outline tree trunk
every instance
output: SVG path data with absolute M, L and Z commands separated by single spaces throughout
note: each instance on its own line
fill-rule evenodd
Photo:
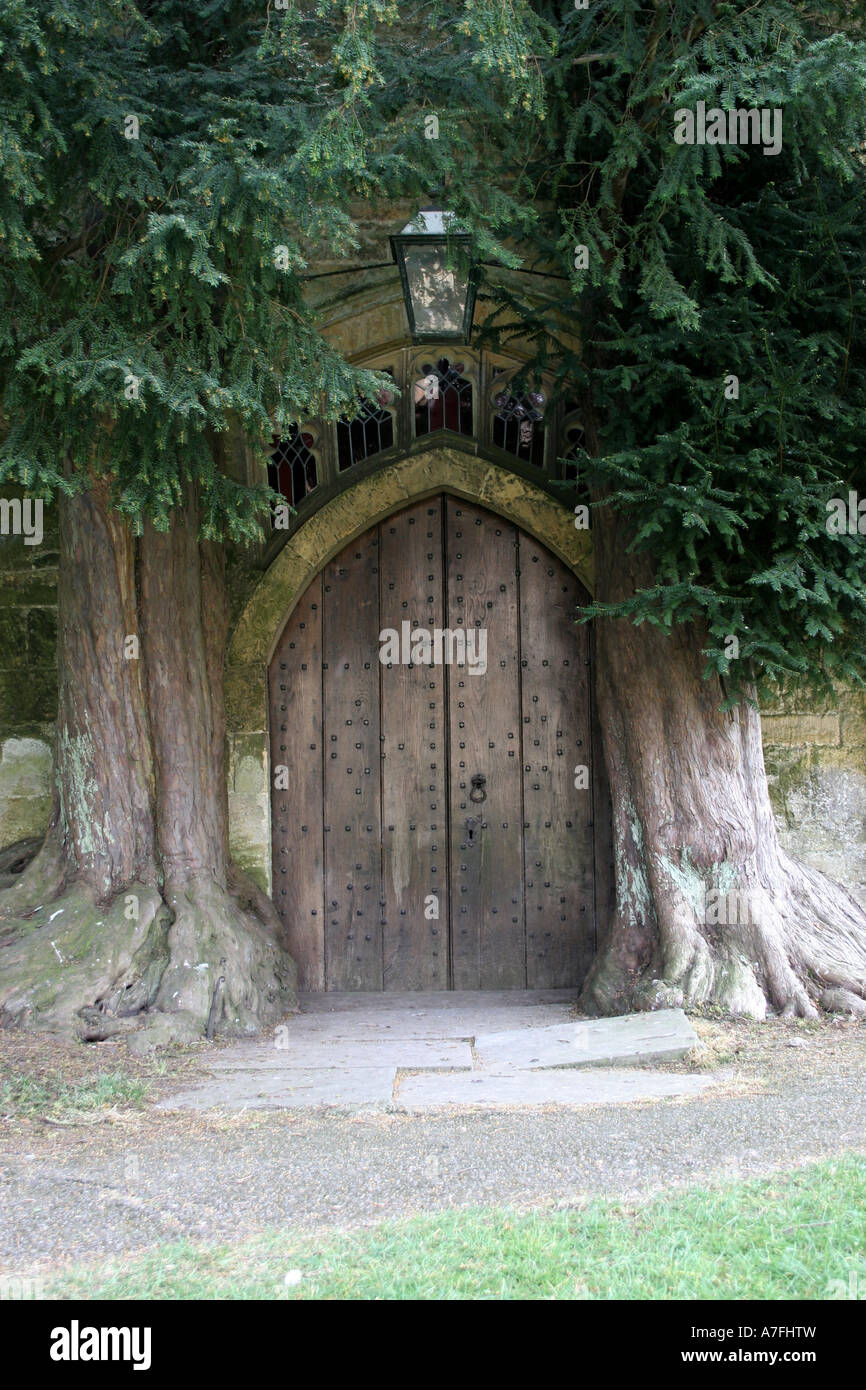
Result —
M 295 1003 L 295 969 L 281 942 L 281 926 L 273 905 L 231 865 L 228 842 L 223 675 L 227 607 L 220 548 L 197 541 L 198 519 L 194 496 L 174 516 L 170 533 L 147 530 L 138 544 L 121 518 L 109 510 L 106 486 L 96 482 L 89 492 L 60 502 L 59 685 L 54 807 L 44 846 L 13 887 L 0 895 L 0 1022 L 74 1032 L 92 1039 L 146 1025 L 160 1038 L 201 1036 L 216 997 L 218 1032 L 253 1032 L 284 1016 Z
M 162 534 L 148 524 L 141 543 L 141 598 L 144 621 L 143 650 L 156 765 L 158 854 L 164 875 L 163 894 L 174 918 L 169 932 L 170 962 L 162 977 L 156 1003 L 164 1011 L 182 1010 L 206 1021 L 219 978 L 223 979 L 217 1026 L 247 1033 L 285 1014 L 294 1001 L 295 967 L 280 945 L 283 929 L 274 905 L 231 865 L 229 852 L 223 678 L 228 619 L 222 547 L 197 541 L 198 514 L 191 501 L 183 523 Z
M 597 621 L 597 699 L 613 805 L 617 909 L 584 989 L 584 1004 L 601 1014 L 677 1005 L 712 1005 L 761 1018 L 769 1011 L 813 1016 L 820 1004 L 863 1012 L 866 989 L 866 914 L 840 884 L 792 859 L 778 843 L 764 766 L 759 713 L 746 699 L 729 713 L 719 712 L 725 694 L 718 678 L 703 680 L 702 632 L 695 626 L 679 625 L 669 635 L 648 623 L 601 619 Z M 620 601 L 654 582 L 647 556 L 627 553 L 618 517 L 608 508 L 594 512 L 596 595 L 600 602 Z

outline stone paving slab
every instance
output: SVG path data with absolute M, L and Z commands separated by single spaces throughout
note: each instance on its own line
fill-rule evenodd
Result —
M 290 1029 L 285 1036 L 288 1047 L 276 1047 L 274 1040 L 267 1044 L 239 1043 L 207 1059 L 207 1068 L 215 1073 L 260 1071 L 270 1073 L 278 1069 L 293 1069 L 395 1067 L 406 1069 L 471 1069 L 473 1062 L 471 1047 L 468 1042 L 453 1039 L 395 1038 L 330 1039 L 319 1035 L 301 1037 Z
M 476 1035 L 475 1058 L 479 1068 L 498 1071 L 515 1068 L 557 1068 L 673 1060 L 689 1053 L 698 1043 L 697 1036 L 682 1010 L 670 1009 L 613 1018 L 585 1020 L 536 1028 L 531 1031 L 513 1030 Z
M 484 1106 L 609 1105 L 672 1097 L 689 1097 L 701 1094 L 715 1084 L 714 1077 L 605 1069 L 597 1071 L 581 1072 L 565 1069 L 495 1073 L 420 1074 L 400 1079 L 393 1109 L 415 1113 L 452 1106 L 480 1105 Z
M 390 1108 L 396 1077 L 396 1066 L 375 1066 L 351 1070 L 282 1068 L 266 1073 L 261 1071 L 233 1072 L 228 1076 L 210 1081 L 160 1102 L 159 1109 L 227 1109 L 234 1110 L 289 1109 L 327 1106 L 357 1110 Z
M 308 996 L 309 1012 L 293 1016 L 269 1038 L 251 1039 L 213 1050 L 206 1062 L 211 1078 L 161 1103 L 164 1109 L 283 1109 L 334 1107 L 350 1110 L 405 1108 L 416 1110 L 452 1105 L 536 1105 L 616 1103 L 662 1095 L 698 1094 L 711 1082 L 705 1078 L 628 1071 L 577 1072 L 576 1068 L 673 1058 L 691 1050 L 698 1040 L 680 1009 L 614 1019 L 573 1021 L 573 994 L 569 990 L 543 994 L 518 992 L 497 994 L 360 996 L 356 994 Z
M 574 990 L 549 991 L 448 991 L 429 993 L 390 993 L 365 997 L 355 993 L 330 993 L 301 995 L 301 1013 L 286 1020 L 289 1038 L 309 1039 L 322 1035 L 330 1039 L 401 1038 L 470 1039 L 481 1033 L 539 1027 L 566 1022 L 573 1017 L 576 995 Z

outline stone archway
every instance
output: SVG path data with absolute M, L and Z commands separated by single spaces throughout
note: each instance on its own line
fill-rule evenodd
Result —
M 420 452 L 375 473 L 350 486 L 315 513 L 279 553 L 256 588 L 234 629 L 229 652 L 229 669 L 268 662 L 282 627 L 309 582 L 345 544 L 406 503 L 443 490 L 507 517 L 544 544 L 575 573 L 591 595 L 593 591 L 592 545 L 589 531 L 575 530 L 572 514 L 540 487 L 488 460 L 453 449 L 440 447 Z
M 323 506 L 287 542 L 260 581 L 241 614 L 230 641 L 226 673 L 226 710 L 229 745 L 229 815 L 232 850 L 236 860 L 266 891 L 271 892 L 271 843 L 267 689 L 268 666 L 284 625 L 314 577 L 348 543 L 409 502 L 442 492 L 480 505 L 507 518 L 542 543 L 573 572 L 591 595 L 593 588 L 591 533 L 575 529 L 571 512 L 535 484 L 482 457 L 446 447 L 430 447 L 362 479 Z

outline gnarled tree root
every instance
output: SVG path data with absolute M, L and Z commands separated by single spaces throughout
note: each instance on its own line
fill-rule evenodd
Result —
M 104 906 L 84 882 L 75 881 L 52 900 L 0 922 L 0 1024 L 61 1033 L 90 1041 L 146 1030 L 156 1044 L 204 1036 L 218 978 L 223 977 L 215 1032 L 226 1035 L 247 1035 L 273 1025 L 296 1007 L 295 965 L 278 941 L 274 920 L 269 921 L 265 896 L 236 877 L 228 891 L 207 878 L 165 889 L 164 895 L 151 886 L 134 883 Z
M 714 866 L 713 873 L 700 875 L 687 858 L 672 872 L 670 864 L 650 859 L 647 872 L 648 910 L 640 920 L 624 920 L 621 909 L 583 988 L 582 1005 L 590 1012 L 604 1014 L 665 1007 L 713 1006 L 731 1014 L 765 1018 L 770 1011 L 785 1016 L 816 1017 L 821 1009 L 866 1015 L 866 913 L 842 886 L 779 850 L 772 856 L 777 871 L 771 880 L 746 871 L 735 875 L 730 866 Z

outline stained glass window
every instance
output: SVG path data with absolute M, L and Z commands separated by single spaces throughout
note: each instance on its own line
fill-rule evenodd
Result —
M 283 495 L 294 507 L 318 485 L 318 471 L 316 458 L 311 451 L 314 444 L 314 438 L 311 433 L 301 430 L 298 425 L 292 425 L 288 436 L 276 442 L 268 469 L 268 482 L 273 489 Z
M 383 390 L 375 400 L 365 400 L 360 411 L 354 418 L 341 420 L 337 424 L 337 447 L 339 471 L 344 471 L 360 461 L 375 455 L 393 446 L 394 442 L 394 417 L 387 407 L 394 398 L 391 392 Z
M 446 357 L 434 363 L 423 363 L 421 377 L 414 382 L 415 434 L 421 436 L 444 429 L 471 437 L 473 430 L 472 383 L 463 376 L 464 362 L 451 363 Z
M 515 457 L 540 467 L 544 464 L 544 430 L 543 426 L 544 396 L 539 392 L 531 392 L 521 395 L 513 395 L 502 389 L 494 398 L 493 443 Z

